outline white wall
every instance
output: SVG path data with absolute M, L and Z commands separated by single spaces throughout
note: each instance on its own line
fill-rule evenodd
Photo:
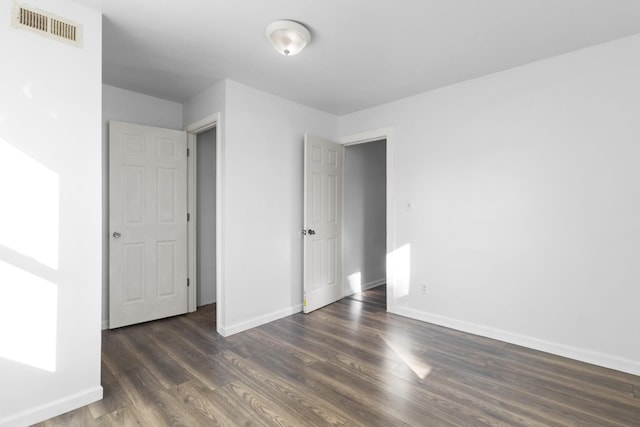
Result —
M 400 257 L 410 254 L 409 287 L 394 289 L 398 313 L 640 374 L 640 323 L 636 322 L 640 296 L 640 226 L 640 143 L 640 36 L 600 45 L 342 117 L 338 121 L 341 135 L 387 126 L 395 127 L 395 228 Z M 404 211 L 405 201 L 413 202 L 413 212 Z M 422 281 L 428 285 L 427 295 L 419 292 Z
M 227 81 L 225 80 L 211 87 L 190 99 L 184 105 L 183 118 L 183 122 L 186 127 L 204 118 L 216 113 L 224 113 L 226 104 L 226 93 Z M 221 118 L 224 120 L 224 116 Z
M 222 168 L 218 173 L 222 181 L 219 185 L 222 199 L 222 227 L 224 234 L 220 237 L 224 256 L 221 267 L 221 296 L 218 301 L 218 310 L 224 307 L 217 330 L 225 336 L 301 310 L 302 296 L 302 243 L 301 239 L 303 182 L 302 168 L 303 136 L 305 132 L 328 138 L 336 138 L 337 117 L 231 81 L 227 80 L 185 103 L 185 123 L 189 124 L 219 111 L 222 117 L 217 130 L 221 135 Z
M 208 304 L 216 302 L 216 129 L 213 128 L 197 135 L 197 156 L 196 160 L 197 186 L 197 213 L 196 217 L 197 225 L 196 251 L 197 261 L 197 306 Z
M 63 0 L 30 0 L 29 5 L 69 19 L 84 26 L 84 46 L 80 48 L 10 27 L 11 2 L 2 2 L 0 9 L 0 47 L 3 65 L 0 70 L 0 192 L 2 199 L 0 213 L 0 371 L 0 426 L 29 425 L 102 398 L 100 382 L 100 347 L 101 225 L 102 217 L 101 194 L 101 16 L 99 12 Z
M 344 295 L 348 295 L 385 283 L 386 271 L 386 140 L 347 146 L 345 150 L 343 251 L 343 283 Z
M 109 211 L 108 198 L 109 194 L 108 133 L 108 121 L 113 120 L 122 121 L 151 126 L 180 130 L 184 127 L 182 122 L 183 114 L 183 108 L 181 104 L 149 96 L 123 89 L 107 85 L 102 85 L 102 169 L 103 173 L 102 184 L 103 219 L 102 232 L 104 237 L 102 249 L 103 253 L 102 268 L 102 328 L 108 328 L 109 310 L 109 230 Z
M 242 330 L 301 310 L 302 296 L 302 262 L 303 138 L 305 132 L 333 140 L 336 136 L 337 117 L 231 81 L 227 81 L 226 100 L 225 183 L 224 201 L 226 244 L 225 250 L 226 260 L 225 283 L 227 333 Z

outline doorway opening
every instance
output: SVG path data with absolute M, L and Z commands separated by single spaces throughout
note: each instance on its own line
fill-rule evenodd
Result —
M 384 292 L 387 274 L 386 267 L 387 241 L 387 196 L 386 191 L 387 175 L 386 164 L 387 140 L 384 138 L 363 143 L 345 144 L 344 177 L 343 270 L 343 296 L 365 302 L 369 295 L 376 295 L 375 300 L 386 309 L 386 292 Z M 376 288 L 376 292 L 364 292 Z M 385 298 L 380 299 L 382 294 Z
M 223 292 L 221 280 L 222 251 L 221 212 L 221 141 L 219 127 L 219 114 L 214 114 L 186 127 L 189 153 L 188 160 L 188 207 L 189 211 L 188 234 L 188 265 L 190 282 L 189 295 L 189 311 L 196 311 L 197 307 L 207 306 L 205 311 L 210 312 L 217 332 L 222 334 L 224 327 L 221 323 L 224 309 Z
M 216 128 L 214 127 L 196 135 L 196 145 L 197 149 L 195 157 L 196 169 L 196 255 L 196 306 L 200 307 L 216 303 L 216 193 Z
M 381 227 L 384 234 L 385 249 L 384 254 L 384 285 L 383 292 L 374 292 L 380 304 L 384 303 L 386 311 L 395 312 L 396 289 L 398 285 L 398 269 L 393 261 L 395 249 L 394 207 L 395 203 L 393 157 L 395 140 L 393 127 L 387 127 L 363 132 L 342 137 L 337 141 L 347 148 L 363 145 L 365 151 L 368 144 L 384 141 L 384 184 L 374 190 L 384 195 L 385 202 L 383 227 Z M 382 288 L 382 283 L 375 289 L 375 281 L 380 279 L 363 280 L 361 275 L 360 285 L 371 286 L 373 290 Z M 350 288 L 348 276 L 359 271 L 348 272 L 345 268 L 345 282 L 347 289 L 343 296 L 348 296 Z M 344 230 L 348 234 L 352 231 Z

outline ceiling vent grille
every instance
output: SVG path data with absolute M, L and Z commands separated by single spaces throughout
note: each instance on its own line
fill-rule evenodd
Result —
M 82 46 L 82 26 L 65 19 L 44 11 L 31 8 L 24 5 L 16 4 L 14 6 L 12 23 L 15 28 L 29 30 L 56 40 L 62 41 L 80 47 Z

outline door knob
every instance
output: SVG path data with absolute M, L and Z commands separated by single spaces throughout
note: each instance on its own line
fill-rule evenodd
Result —
M 310 235 L 315 235 L 316 233 L 314 230 L 310 229 L 308 231 L 309 236 Z
M 119 238 L 121 237 L 121 233 L 116 231 L 116 232 L 113 233 L 113 237 L 115 238 Z

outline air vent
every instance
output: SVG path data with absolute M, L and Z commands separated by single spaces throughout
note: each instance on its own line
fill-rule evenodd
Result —
M 48 32 L 48 18 L 47 16 L 25 8 L 19 6 L 19 15 L 18 20 L 19 24 L 40 31 Z
M 51 28 L 50 32 L 54 35 L 75 42 L 77 39 L 77 26 L 57 19 L 51 18 Z
M 82 26 L 65 19 L 44 11 L 35 9 L 19 4 L 14 4 L 13 17 L 12 23 L 15 28 L 29 30 L 59 41 L 63 41 L 76 46 L 82 47 Z

